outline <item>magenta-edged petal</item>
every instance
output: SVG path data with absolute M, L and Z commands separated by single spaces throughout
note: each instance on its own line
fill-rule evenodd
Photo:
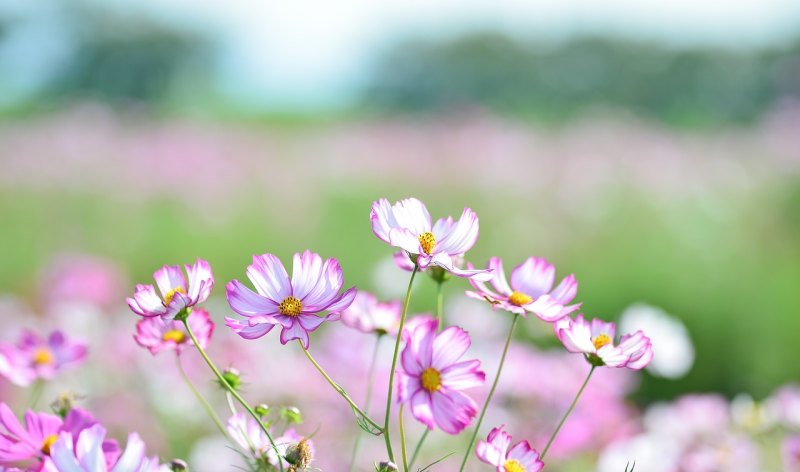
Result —
M 523 440 L 512 447 L 508 452 L 507 458 L 517 460 L 524 467 L 526 472 L 539 472 L 544 466 L 544 465 L 539 458 L 538 452 L 531 447 L 527 440 Z
M 411 260 L 409 254 L 405 251 L 398 251 L 393 254 L 393 259 L 398 268 L 407 271 L 413 271 L 415 265 Z
M 431 231 L 434 235 L 437 241 L 443 241 L 446 236 L 451 232 L 455 223 L 454 222 L 453 218 L 448 216 L 447 218 L 441 218 L 436 221 Z
M 33 440 L 27 431 L 22 426 L 16 416 L 5 403 L 0 403 L 0 425 L 9 433 L 24 442 L 33 444 Z
M 456 276 L 462 278 L 484 282 L 490 281 L 493 277 L 493 273 L 491 270 L 479 269 L 461 269 L 457 267 L 452 267 L 450 270 L 451 273 Z
M 226 285 L 226 294 L 228 302 L 234 312 L 247 317 L 261 315 L 270 315 L 278 313 L 278 305 L 272 300 L 254 292 L 237 280 L 233 280 Z
M 411 412 L 415 419 L 424 425 L 429 429 L 433 429 L 435 425 L 434 417 L 432 407 L 432 395 L 423 389 L 418 390 L 411 396 L 410 405 Z
M 412 347 L 407 344 L 401 353 L 400 358 L 402 368 L 407 374 L 418 377 L 427 366 L 423 366 L 418 360 Z
M 169 304 L 166 308 L 166 311 L 161 315 L 162 319 L 167 320 L 171 320 L 179 313 L 183 310 L 190 306 L 190 302 L 189 298 L 181 293 L 176 292 L 173 297 Z
M 50 459 L 54 466 L 54 470 L 61 472 L 85 472 L 82 466 L 77 460 L 73 447 L 74 442 L 73 435 L 67 432 L 62 432 L 57 439 L 52 445 Z
M 652 343 L 648 337 L 641 331 L 636 332 L 622 337 L 618 346 L 630 359 L 626 366 L 631 369 L 638 370 L 647 366 L 653 357 Z
M 356 287 L 352 287 L 344 292 L 333 300 L 329 305 L 316 308 L 315 311 L 328 311 L 332 313 L 339 313 L 349 307 L 353 302 L 357 294 L 357 290 Z
M 192 304 L 202 303 L 208 298 L 213 288 L 214 280 L 210 265 L 206 260 L 199 259 L 192 265 L 185 265 L 185 269 L 187 273 L 189 285 L 188 290 L 188 297 L 192 300 Z
M 127 301 L 130 308 L 137 314 L 144 316 L 159 316 L 167 311 L 166 307 L 163 304 L 162 300 L 157 294 L 153 285 L 137 285 L 135 290 L 133 299 L 128 298 Z
M 125 450 L 120 457 L 118 461 L 111 470 L 111 472 L 134 472 L 143 470 L 140 468 L 145 458 L 145 445 L 144 443 L 137 433 L 130 433 L 127 441 Z
M 591 337 L 595 337 L 604 334 L 608 336 L 613 340 L 615 336 L 615 323 L 611 322 L 607 322 L 597 318 L 593 318 L 590 325 Z
M 401 371 L 396 371 L 397 397 L 396 399 L 397 403 L 404 403 L 410 399 L 412 395 L 422 388 L 418 377 L 416 376 L 407 375 Z
M 153 276 L 160 290 L 162 297 L 164 297 L 172 290 L 180 288 L 185 292 L 187 292 L 186 281 L 182 272 L 178 265 L 168 266 L 170 265 L 166 265 L 154 272 Z
M 438 369 L 442 369 L 458 361 L 472 344 L 468 333 L 455 325 L 444 330 L 437 336 L 433 343 L 432 362 L 432 366 Z
M 321 324 L 327 321 L 330 321 L 332 317 L 338 319 L 338 315 L 328 315 L 323 317 L 315 315 L 307 314 L 301 314 L 296 317 L 297 322 L 307 331 L 313 331 L 317 329 Z
M 654 356 L 654 352 L 652 348 L 652 345 L 648 343 L 646 347 L 642 350 L 631 356 L 631 360 L 629 362 L 626 367 L 633 370 L 639 370 L 645 368 L 652 360 Z
M 482 386 L 485 382 L 485 373 L 480 370 L 480 361 L 476 359 L 450 365 L 441 371 L 441 378 L 443 386 L 451 389 L 462 390 Z
M 398 201 L 391 209 L 398 227 L 407 229 L 417 236 L 425 232 L 431 231 L 432 227 L 431 217 L 425 205 L 419 200 L 415 198 L 408 198 Z
M 285 344 L 294 339 L 299 339 L 305 349 L 308 349 L 309 343 L 309 339 L 307 331 L 305 330 L 299 322 L 295 322 L 289 327 L 283 327 L 280 336 L 280 343 Z
M 259 294 L 272 300 L 278 304 L 287 297 L 292 295 L 292 287 L 286 270 L 280 260 L 275 256 L 271 254 L 264 254 L 262 255 L 254 255 L 252 264 L 247 267 L 246 274 L 254 285 Z
M 437 242 L 437 250 L 445 252 L 451 255 L 463 254 L 473 247 L 477 239 L 479 231 L 479 226 L 477 214 L 469 208 L 465 208 L 462 213 L 461 217 L 449 228 L 450 230 L 443 238 Z
M 443 388 L 431 395 L 431 403 L 434 420 L 439 427 L 445 432 L 453 435 L 458 434 L 466 428 L 470 424 L 477 413 L 477 406 L 474 401 L 459 391 L 451 390 Z
M 555 274 L 555 270 L 554 266 L 542 258 L 530 257 L 521 264 L 517 266 L 512 270 L 510 279 L 512 289 L 519 292 L 527 294 L 535 299 L 546 293 L 550 292 L 553 286 Z
M 272 330 L 275 325 L 266 323 L 253 326 L 249 326 L 248 323 L 233 318 L 225 317 L 225 324 L 241 337 L 245 339 L 255 339 L 263 336 Z
M 424 368 L 432 365 L 433 345 L 436 335 L 436 324 L 430 323 L 423 323 L 416 327 L 411 337 L 411 340 L 407 347 L 411 347 L 411 352 L 419 364 Z
M 589 325 L 581 320 L 572 320 L 569 324 L 567 328 L 560 329 L 558 338 L 562 341 L 564 346 L 569 352 L 578 353 L 594 353 L 596 350 L 591 339 L 591 333 Z
M 511 295 L 512 291 L 505 274 L 502 260 L 498 257 L 491 257 L 487 264 L 487 269 L 491 269 L 493 277 L 489 281 L 496 292 L 500 295 L 507 296 Z
M 574 299 L 577 293 L 578 283 L 574 275 L 570 274 L 561 281 L 558 286 L 551 291 L 550 295 L 562 304 L 568 304 Z
M 416 235 L 409 230 L 404 228 L 393 228 L 389 233 L 389 241 L 392 246 L 401 248 L 411 254 L 424 254 L 420 246 L 418 235 Z
M 398 227 L 398 224 L 394 216 L 390 202 L 386 198 L 382 198 L 377 201 L 373 202 L 371 210 L 370 217 L 373 233 L 380 239 L 387 243 L 391 243 L 389 234 L 392 229 Z
M 323 260 L 321 256 L 308 250 L 301 253 L 296 253 L 293 257 L 292 276 L 291 283 L 294 297 L 302 300 L 306 298 L 312 291 L 318 287 L 318 283 L 323 275 Z M 326 269 L 328 265 L 326 262 Z M 339 272 L 341 276 L 341 270 Z
M 246 322 L 249 326 L 255 326 L 261 324 L 280 324 L 288 326 L 292 324 L 291 318 L 283 315 L 256 315 L 258 316 L 253 316 L 247 319 Z
M 528 311 L 534 313 L 537 317 L 546 322 L 552 323 L 561 319 L 565 316 L 564 311 L 564 306 L 560 304 L 557 300 L 546 294 L 541 296 L 533 302 L 523 307 Z
M 307 313 L 311 313 L 323 311 L 342 297 L 337 295 L 343 284 L 343 274 L 338 260 L 334 258 L 329 258 L 325 262 L 315 283 L 306 294 L 300 298 L 303 303 L 303 311 Z
M 486 441 L 481 439 L 476 447 L 476 456 L 483 462 L 498 467 L 503 466 L 505 462 L 507 451 L 511 442 L 511 436 L 503 431 L 503 426 L 491 429 Z
M 619 347 L 608 344 L 597 350 L 596 354 L 604 363 L 606 365 L 610 367 L 625 367 L 630 362 L 631 354 L 626 353 Z

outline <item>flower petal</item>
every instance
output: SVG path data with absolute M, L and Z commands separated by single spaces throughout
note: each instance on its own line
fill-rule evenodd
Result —
M 433 416 L 436 423 L 444 432 L 454 435 L 459 433 L 468 427 L 477 413 L 477 406 L 473 400 L 459 391 L 443 388 L 431 394 L 431 401 Z
M 232 310 L 240 315 L 248 317 L 262 315 L 273 315 L 278 313 L 278 306 L 276 302 L 266 297 L 254 292 L 237 280 L 233 280 L 226 285 L 226 296 L 229 304 Z
M 272 330 L 275 325 L 274 324 L 264 323 L 253 326 L 251 326 L 246 322 L 232 318 L 226 316 L 225 320 L 225 324 L 241 337 L 245 339 L 255 339 L 263 336 Z
M 309 338 L 307 332 L 300 323 L 295 321 L 290 327 L 283 327 L 280 336 L 280 342 L 285 345 L 290 341 L 295 339 L 299 339 L 304 348 L 308 350 L 309 344 Z
M 537 451 L 533 449 L 527 440 L 523 440 L 512 447 L 507 454 L 508 459 L 514 459 L 520 462 L 526 472 L 538 472 L 543 469 L 544 465 L 540 459 Z
M 429 429 L 433 429 L 435 425 L 432 403 L 432 395 L 424 389 L 419 389 L 411 397 L 410 403 L 412 415 L 421 423 L 425 425 Z
M 259 294 L 270 299 L 278 304 L 287 297 L 292 295 L 292 287 L 286 270 L 280 260 L 275 256 L 271 254 L 264 254 L 262 255 L 254 255 L 252 264 L 248 266 L 246 273 L 249 279 L 251 280 Z
M 192 304 L 202 303 L 209 297 L 214 285 L 214 280 L 210 265 L 206 260 L 198 259 L 192 266 L 186 265 L 185 267 L 188 277 L 189 282 L 188 293 L 189 298 L 192 300 Z
M 442 370 L 458 361 L 472 344 L 468 333 L 464 330 L 456 326 L 452 326 L 439 333 L 433 342 L 432 361 L 432 366 L 439 370 Z
M 479 226 L 477 214 L 472 210 L 468 208 L 464 208 L 461 217 L 449 228 L 450 230 L 436 245 L 435 251 L 445 252 L 451 255 L 456 255 L 463 254 L 473 247 L 477 239 L 479 231 Z
M 168 266 L 170 265 L 165 265 L 153 274 L 155 280 L 163 297 L 166 297 L 167 294 L 174 289 L 181 288 L 187 293 L 186 281 L 182 272 L 178 265 Z
M 555 270 L 554 266 L 542 258 L 530 257 L 521 264 L 517 266 L 512 270 L 510 279 L 513 290 L 526 294 L 537 300 L 541 295 L 549 293 L 553 286 L 555 274 Z
M 441 370 L 441 377 L 442 385 L 448 389 L 461 390 L 482 386 L 485 382 L 485 373 L 480 370 L 480 361 L 476 359 L 460 362 Z

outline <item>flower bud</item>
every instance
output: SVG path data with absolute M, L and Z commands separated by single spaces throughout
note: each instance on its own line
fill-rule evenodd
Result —
M 264 403 L 260 404 L 255 407 L 255 411 L 259 416 L 263 418 L 269 415 L 270 411 L 270 407 Z
M 173 472 L 183 472 L 189 470 L 188 466 L 186 462 L 180 459 L 173 459 L 169 465 L 169 470 Z
M 379 463 L 375 465 L 375 472 L 398 472 L 399 470 L 396 464 L 392 462 L 388 461 L 384 461 Z
M 303 422 L 303 418 L 300 411 L 297 407 L 292 406 L 281 408 L 280 413 L 280 417 L 288 423 L 291 424 L 299 424 Z
M 220 385 L 226 389 L 229 387 L 236 391 L 242 386 L 241 373 L 235 368 L 231 367 L 226 369 L 222 373 L 222 377 L 227 384 L 228 385 Z
M 49 405 L 54 413 L 64 419 L 70 411 L 74 408 L 77 401 L 83 398 L 71 391 L 66 391 L 59 394 L 55 401 L 54 401 Z
M 308 440 L 304 438 L 297 444 L 289 448 L 285 456 L 286 461 L 290 463 L 294 468 L 294 470 L 301 470 L 308 466 L 312 460 L 310 448 L 308 444 Z

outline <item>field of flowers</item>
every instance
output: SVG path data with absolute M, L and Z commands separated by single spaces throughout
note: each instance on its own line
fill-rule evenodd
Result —
M 800 271 L 800 110 L 786 105 L 750 127 L 678 132 L 622 115 L 597 114 L 555 129 L 474 112 L 452 117 L 297 123 L 225 122 L 150 117 L 89 104 L 47 115 L 0 120 L 0 429 L 0 470 L 90 471 L 221 470 L 400 470 L 481 471 L 586 471 L 707 472 L 800 471 L 800 392 L 795 301 Z

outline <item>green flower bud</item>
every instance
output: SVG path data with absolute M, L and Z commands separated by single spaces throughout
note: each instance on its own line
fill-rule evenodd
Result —
M 240 372 L 235 368 L 231 367 L 226 369 L 222 372 L 222 376 L 227 385 L 220 385 L 224 388 L 227 388 L 227 386 L 236 391 L 238 391 L 242 384 L 241 376 Z
M 180 459 L 175 459 L 171 461 L 169 465 L 169 469 L 173 472 L 181 472 L 188 471 L 189 469 L 187 463 Z
M 375 472 L 398 472 L 399 470 L 396 464 L 392 462 L 388 461 L 384 461 L 377 464 L 375 464 Z
M 295 407 L 291 406 L 281 408 L 280 413 L 280 417 L 284 420 L 291 424 L 299 424 L 303 422 L 303 418 L 301 413 L 299 409 Z
M 264 403 L 260 404 L 255 407 L 255 411 L 259 416 L 263 418 L 269 415 L 270 411 L 270 407 Z

